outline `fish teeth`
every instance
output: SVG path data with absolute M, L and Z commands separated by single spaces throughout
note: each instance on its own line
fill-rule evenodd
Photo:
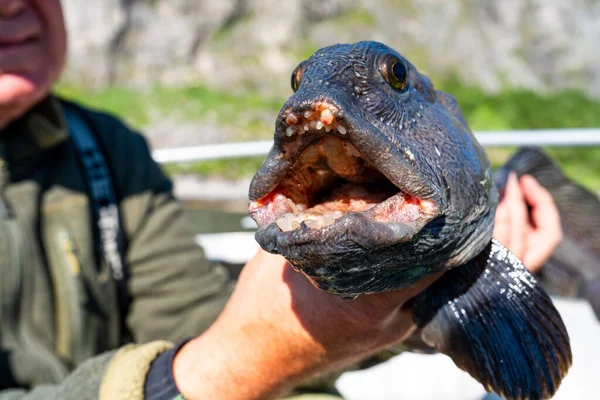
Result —
M 291 213 L 286 213 L 281 217 L 276 220 L 276 223 L 283 232 L 292 230 L 291 222 L 295 217 L 295 215 Z
M 287 200 L 286 204 L 289 210 L 295 214 L 296 215 L 300 213 L 301 211 L 295 203 L 290 199 L 285 199 Z
M 285 214 L 276 220 L 276 223 L 280 229 L 284 232 L 292 231 L 300 228 L 303 221 L 307 228 L 315 230 L 321 229 L 335 222 L 344 215 L 342 212 L 337 210 L 328 212 L 322 215 L 314 215 L 303 213 L 296 214 L 290 213 Z
M 286 123 L 289 125 L 296 125 L 298 122 L 298 117 L 294 114 L 289 114 L 286 118 Z
M 311 219 L 307 219 L 304 221 L 306 225 L 309 229 L 314 229 L 316 230 L 321 229 L 322 225 L 322 218 L 315 218 Z
M 324 225 L 330 225 L 334 223 L 335 221 L 341 217 L 343 213 L 340 211 L 334 211 L 332 212 L 328 212 L 323 215 L 323 221 Z
M 333 122 L 334 118 L 334 117 L 330 109 L 326 109 L 324 110 L 323 110 L 320 117 L 320 121 L 321 121 L 323 125 L 329 125 Z
M 329 225 L 334 223 L 335 221 L 335 217 L 334 219 L 333 213 L 329 212 L 323 215 L 323 221 L 324 225 Z
M 285 136 L 292 137 L 294 134 L 307 132 L 312 130 L 321 131 L 323 130 L 328 133 L 333 131 L 345 136 L 348 130 L 337 121 L 338 114 L 342 117 L 343 113 L 331 108 L 326 108 L 321 111 L 313 111 L 307 110 L 298 114 L 288 111 L 284 112 L 285 120 L 288 126 L 285 131 Z

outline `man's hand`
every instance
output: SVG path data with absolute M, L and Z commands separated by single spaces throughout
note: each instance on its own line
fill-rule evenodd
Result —
M 268 399 L 281 394 L 304 379 L 319 373 L 337 369 L 404 339 L 414 329 L 410 311 L 402 309 L 402 305 L 421 291 L 439 276 L 431 276 L 405 290 L 373 295 L 364 295 L 353 301 L 346 301 L 315 288 L 303 274 L 294 271 L 284 258 L 261 251 L 244 268 L 232 297 L 220 317 L 206 333 L 185 345 L 176 356 L 173 368 L 177 385 L 187 399 Z
M 532 273 L 538 271 L 550 256 L 563 237 L 559 213 L 551 194 L 531 176 L 525 174 L 519 181 L 515 173 L 510 173 L 503 196 L 498 206 L 495 219 L 495 227 L 493 236 L 502 243 L 518 257 L 522 260 L 524 264 Z

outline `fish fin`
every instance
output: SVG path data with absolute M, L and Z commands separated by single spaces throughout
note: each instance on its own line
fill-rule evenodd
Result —
M 586 282 L 582 290 L 584 296 L 589 302 L 598 320 L 600 321 L 600 278 L 595 280 Z
M 552 296 L 571 297 L 577 297 L 583 279 L 580 273 L 570 263 L 571 259 L 566 262 L 558 258 L 550 257 L 545 263 L 542 268 L 537 271 L 534 275 L 543 286 L 547 293 Z
M 498 189 L 502 189 L 506 184 L 508 178 L 508 174 L 512 171 L 516 172 L 518 176 L 528 174 L 534 176 L 538 182 L 547 188 L 560 185 L 564 182 L 566 178 L 557 163 L 547 154 L 541 148 L 526 146 L 521 148 L 514 154 L 510 158 L 494 175 L 494 179 Z
M 439 352 L 432 346 L 424 342 L 421 336 L 422 334 L 421 330 L 417 329 L 410 335 L 405 339 L 401 343 L 394 346 L 395 349 L 402 352 L 406 351 L 414 353 L 425 354 L 435 354 Z
M 415 324 L 421 329 L 423 341 L 452 358 L 456 365 L 477 379 L 485 388 L 509 399 L 549 399 L 556 391 L 571 365 L 572 359 L 569 337 L 561 317 L 547 294 L 518 259 L 496 240 L 492 240 L 485 250 L 468 263 L 447 272 L 437 281 L 414 299 L 412 311 Z

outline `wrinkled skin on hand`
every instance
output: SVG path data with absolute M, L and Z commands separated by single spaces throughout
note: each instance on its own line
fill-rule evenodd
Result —
M 335 370 L 404 339 L 415 327 L 410 311 L 404 308 L 405 303 L 438 277 L 433 276 L 410 288 L 392 292 L 362 296 L 351 303 L 317 289 L 303 275 L 296 273 L 283 257 L 261 251 L 244 267 L 231 298 L 219 318 L 207 332 L 184 346 L 175 359 L 174 368 L 177 385 L 187 399 L 261 400 L 278 398 L 300 382 L 315 375 Z

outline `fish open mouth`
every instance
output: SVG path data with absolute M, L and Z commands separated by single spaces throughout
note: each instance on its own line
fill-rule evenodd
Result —
M 270 227 L 271 233 L 285 236 L 288 242 L 305 242 L 312 239 L 328 240 L 338 235 L 352 236 L 351 240 L 367 247 L 389 245 L 408 239 L 437 214 L 437 207 L 433 201 L 422 199 L 401 189 L 397 183 L 390 180 L 359 148 L 369 145 L 353 139 L 357 136 L 354 127 L 337 107 L 326 103 L 319 103 L 307 110 L 285 110 L 280 116 L 277 129 L 282 143 L 279 161 L 284 164 L 279 168 L 272 168 L 267 172 L 278 175 L 270 184 L 272 188 L 268 193 L 258 198 L 251 199 L 250 214 L 261 230 Z

